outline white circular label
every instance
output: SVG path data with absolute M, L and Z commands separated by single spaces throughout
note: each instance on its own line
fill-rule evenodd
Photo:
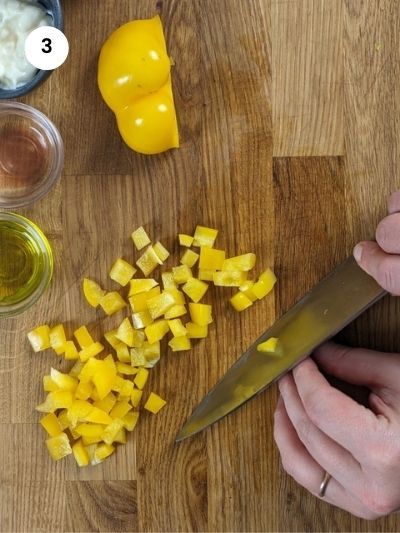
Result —
M 28 35 L 25 41 L 25 54 L 28 62 L 38 69 L 43 70 L 54 70 L 63 64 L 67 58 L 69 50 L 69 44 L 67 39 L 63 32 L 51 26 L 43 26 L 35 29 Z

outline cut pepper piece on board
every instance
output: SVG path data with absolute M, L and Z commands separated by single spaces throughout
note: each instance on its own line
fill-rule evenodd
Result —
M 156 394 L 152 392 L 149 396 L 144 406 L 144 408 L 154 414 L 156 414 L 165 406 L 167 402 L 161 398 L 161 397 Z
M 193 237 L 189 235 L 185 234 L 179 234 L 178 236 L 179 240 L 179 244 L 182 246 L 188 247 L 188 248 L 192 246 L 193 241 Z
M 195 230 L 193 244 L 193 246 L 198 247 L 213 247 L 215 241 L 219 231 L 211 228 L 198 225 Z
M 122 258 L 118 258 L 113 265 L 111 269 L 109 274 L 110 278 L 118 283 L 122 286 L 126 286 L 134 275 L 136 273 L 136 269 L 129 263 Z
M 68 455 L 72 453 L 72 450 L 67 434 L 63 432 L 56 436 L 50 438 L 46 440 L 46 445 L 49 452 L 52 458 L 57 461 Z
M 106 291 L 101 288 L 99 284 L 94 281 L 84 277 L 83 284 L 83 290 L 84 296 L 86 300 L 91 306 L 95 308 L 99 305 L 101 298 L 105 295 Z
M 230 302 L 234 309 L 240 312 L 246 309 L 252 305 L 253 304 L 252 300 L 248 298 L 244 292 L 243 292 L 238 291 L 235 295 L 231 297 Z
M 27 335 L 28 339 L 34 351 L 37 352 L 45 350 L 51 347 L 50 340 L 50 328 L 48 325 L 44 325 L 38 327 L 31 331 Z
M 142 226 L 141 226 L 131 233 L 131 237 L 137 250 L 139 250 L 139 251 L 149 244 L 150 244 L 151 241 L 147 234 L 145 230 Z
M 117 312 L 126 307 L 126 303 L 118 292 L 114 291 L 107 293 L 102 297 L 100 301 L 100 305 L 103 309 L 107 315 L 111 315 Z

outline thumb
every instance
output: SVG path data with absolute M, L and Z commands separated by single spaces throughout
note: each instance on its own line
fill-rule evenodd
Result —
M 328 342 L 320 347 L 314 352 L 313 357 L 320 368 L 327 373 L 352 384 L 366 386 L 370 388 L 379 387 L 384 387 L 400 391 L 400 356 L 397 354 L 392 354 L 374 351 L 360 348 L 354 349 L 339 345 L 332 342 Z
M 355 258 L 360 267 L 371 276 L 387 291 L 395 295 L 400 295 L 400 256 L 387 254 L 382 250 L 376 242 L 365 241 L 356 245 L 353 252 Z

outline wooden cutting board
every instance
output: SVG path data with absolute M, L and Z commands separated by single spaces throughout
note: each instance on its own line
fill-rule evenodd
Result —
M 196 405 L 248 345 L 307 290 L 350 253 L 356 241 L 373 235 L 377 221 L 385 214 L 385 197 L 400 185 L 396 166 L 400 148 L 397 127 L 400 117 L 398 85 L 400 12 L 397 0 L 101 0 L 64 0 L 65 30 L 71 45 L 70 58 L 44 85 L 23 100 L 44 112 L 57 124 L 65 141 L 66 157 L 63 177 L 56 189 L 32 208 L 20 210 L 44 229 L 54 249 L 57 264 L 52 286 L 33 309 L 18 318 L 1 321 L 0 392 L 0 531 L 389 531 L 400 530 L 400 520 L 394 516 L 371 523 L 355 518 L 312 497 L 283 472 L 273 440 L 273 415 L 278 391 L 273 387 L 204 433 L 176 447 L 173 437 Z M 226 291 L 214 290 L 207 298 L 215 307 L 215 321 L 208 339 L 187 353 L 165 355 L 151 375 L 150 386 L 168 400 L 168 406 L 157 416 L 145 415 L 127 445 L 102 465 L 79 470 L 72 459 L 55 464 L 48 458 L 34 406 L 41 400 L 41 376 L 59 362 L 50 354 L 32 354 L 24 334 L 37 324 L 65 322 L 69 331 L 85 322 L 98 334 L 118 322 L 118 316 L 108 320 L 85 304 L 80 291 L 83 275 L 105 281 L 110 264 L 121 254 L 130 261 L 136 258 L 128 235 L 141 223 L 178 256 L 177 232 L 191 233 L 199 222 L 219 229 L 218 246 L 233 254 L 256 251 L 259 267 L 274 267 L 280 280 L 275 293 L 239 316 L 228 307 Z M 100 98 L 96 85 L 96 67 L 99 48 L 110 32 L 126 21 L 160 13 L 174 62 L 173 81 L 182 147 L 153 158 L 132 153 L 120 139 L 112 115 Z M 351 344 L 399 351 L 398 300 L 387 298 L 345 331 L 340 339 Z

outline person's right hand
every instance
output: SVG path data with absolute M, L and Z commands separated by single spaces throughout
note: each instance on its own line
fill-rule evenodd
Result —
M 379 224 L 376 231 L 376 242 L 367 241 L 357 244 L 354 250 L 354 256 L 360 267 L 375 279 L 385 290 L 394 295 L 400 295 L 400 190 L 389 197 L 388 204 L 389 215 L 382 220 Z

